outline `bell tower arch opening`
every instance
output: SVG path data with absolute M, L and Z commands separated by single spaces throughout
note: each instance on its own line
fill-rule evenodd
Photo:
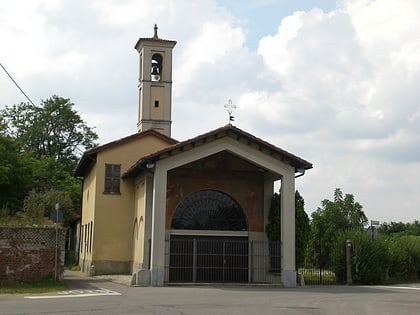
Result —
M 162 63 L 163 59 L 162 55 L 158 53 L 154 53 L 152 57 L 151 72 L 151 81 L 155 82 L 159 82 L 160 80 L 160 75 L 162 67 Z
M 159 38 L 157 24 L 154 27 L 154 36 L 149 38 L 140 38 L 136 43 L 135 48 L 139 54 L 139 74 L 138 87 L 139 91 L 138 108 L 138 115 L 137 130 L 140 132 L 149 129 L 155 129 L 170 137 L 171 133 L 172 90 L 172 53 L 177 41 L 175 41 Z

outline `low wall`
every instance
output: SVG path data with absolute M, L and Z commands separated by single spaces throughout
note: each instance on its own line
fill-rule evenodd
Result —
M 27 282 L 42 279 L 55 274 L 56 231 L 54 227 L 43 228 L 31 227 L 0 227 L 0 285 L 16 283 L 17 282 Z M 58 233 L 58 246 L 57 275 L 59 279 L 62 279 L 64 270 L 65 246 L 65 230 L 59 228 Z

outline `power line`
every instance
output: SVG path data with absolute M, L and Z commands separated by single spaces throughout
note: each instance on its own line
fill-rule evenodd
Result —
M 0 64 L 0 65 L 3 69 L 5 72 L 16 86 L 26 98 L 33 106 L 36 106 L 32 101 L 22 89 L 9 73 L 1 63 Z

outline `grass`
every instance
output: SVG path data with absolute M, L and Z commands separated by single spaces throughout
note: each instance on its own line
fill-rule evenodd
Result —
M 24 283 L 19 283 L 8 285 L 4 285 L 0 286 L 0 294 L 31 294 L 51 292 L 61 291 L 67 289 L 67 285 L 66 285 L 65 281 L 55 281 L 49 278 L 47 279 Z
M 320 275 L 320 270 L 315 268 L 314 269 L 300 268 L 299 269 L 299 274 L 304 276 L 305 283 L 310 284 L 316 284 L 320 283 L 321 279 L 323 284 L 336 284 L 337 280 L 334 273 L 332 271 L 328 270 L 321 270 L 321 278 Z

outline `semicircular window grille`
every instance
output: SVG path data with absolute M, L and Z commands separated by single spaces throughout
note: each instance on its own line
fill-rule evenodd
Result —
M 202 190 L 193 193 L 183 200 L 176 209 L 172 220 L 171 229 L 200 230 L 211 230 L 234 231 L 247 231 L 247 221 L 244 212 L 238 203 L 228 195 L 219 191 L 211 190 Z

